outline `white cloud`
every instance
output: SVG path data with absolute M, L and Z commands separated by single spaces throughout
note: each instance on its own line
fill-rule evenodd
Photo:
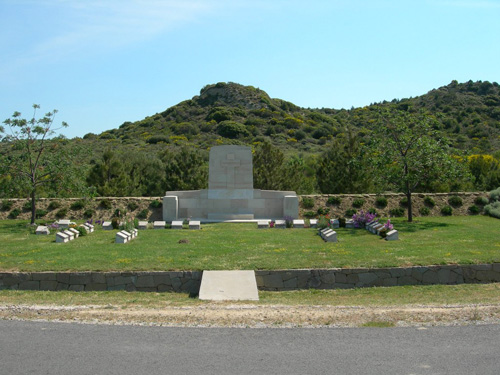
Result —
M 35 35 L 33 41 L 18 54 L 26 61 L 33 60 L 56 59 L 72 56 L 111 50 L 146 40 L 174 28 L 196 21 L 196 19 L 212 12 L 222 3 L 216 0 L 201 1 L 189 0 L 87 0 L 83 1 L 59 0 L 26 1 L 22 0 L 16 3 L 17 7 L 25 7 L 36 6 L 44 16 L 52 19 L 43 18 L 43 22 L 49 25 L 50 29 L 44 29 L 44 35 Z

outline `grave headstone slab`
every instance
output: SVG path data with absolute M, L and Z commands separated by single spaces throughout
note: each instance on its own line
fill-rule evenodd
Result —
M 48 227 L 46 226 L 38 226 L 36 229 L 36 235 L 49 235 L 50 233 L 50 231 Z
M 352 228 L 350 229 L 354 228 L 354 221 L 352 219 L 348 219 L 347 221 L 346 219 L 346 228 Z
M 112 224 L 110 221 L 105 221 L 104 223 L 103 221 L 102 228 L 104 230 L 111 230 L 113 229 Z
M 69 241 L 69 236 L 65 233 L 61 232 L 57 232 L 56 235 L 56 243 L 64 243 Z
M 74 240 L 75 238 L 75 234 L 72 232 L 68 230 L 64 230 L 63 233 L 66 233 L 64 234 L 68 235 L 70 241 Z
M 386 235 L 385 239 L 388 241 L 392 241 L 400 239 L 398 237 L 398 231 L 393 229 L 394 230 L 389 231 Z
M 134 229 L 136 228 L 132 229 L 131 233 L 133 238 L 136 238 L 138 235 L 138 229 Z
M 171 226 L 172 229 L 183 229 L 183 221 L 172 221 Z
M 375 234 L 379 234 L 381 229 L 385 228 L 383 224 L 379 224 L 373 227 L 373 233 Z
M 68 228 L 68 231 L 72 232 L 74 234 L 75 238 L 78 238 L 80 233 L 79 232 L 79 231 L 74 228 Z
M 87 225 L 83 224 L 78 227 L 84 228 L 87 234 L 91 233 L 90 230 L 90 229 Z
M 60 229 L 64 229 L 69 227 L 70 223 L 71 223 L 70 220 L 64 219 L 60 220 L 57 223 Z
M 265 220 L 260 220 L 262 221 L 258 221 L 258 229 L 264 229 L 269 228 L 270 224 L 269 226 L 269 221 Z
M 127 243 L 129 240 L 128 236 L 125 234 L 121 232 L 117 232 L 115 238 L 115 243 Z
M 131 233 L 127 231 L 123 230 L 119 232 L 121 233 L 128 237 L 129 242 L 133 237 Z
M 369 231 L 372 232 L 374 226 L 378 225 L 379 224 L 378 220 L 373 220 L 375 221 L 372 221 L 368 224 L 367 224 L 365 228 Z
M 139 227 L 139 229 L 144 230 L 142 229 L 147 229 L 148 223 L 147 221 L 139 221 L 138 225 Z
M 326 233 L 324 237 L 324 240 L 327 242 L 338 242 L 337 237 L 337 233 L 335 231 L 331 230 L 331 231 Z
M 164 221 L 154 221 L 153 225 L 154 229 L 165 229 L 166 222 Z
M 317 226 L 317 224 L 318 220 L 316 219 L 310 219 L 309 221 L 311 229 L 312 228 L 316 228 Z
M 200 221 L 189 221 L 189 229 L 192 229 L 197 230 L 201 229 L 201 225 Z
M 324 229 L 320 231 L 320 235 L 322 239 L 326 239 L 325 238 L 329 233 L 334 232 L 332 229 L 328 228 L 324 228 Z
M 304 228 L 305 224 L 304 220 L 300 219 L 297 219 L 293 220 L 293 227 L 296 228 Z
M 332 228 L 336 229 L 340 227 L 340 223 L 338 219 L 331 219 L 330 224 L 331 222 L 331 228 Z
M 274 227 L 276 228 L 285 229 L 286 227 L 286 221 L 284 220 L 276 220 L 275 223 Z

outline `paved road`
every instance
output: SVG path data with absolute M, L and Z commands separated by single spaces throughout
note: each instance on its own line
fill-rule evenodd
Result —
M 0 321 L 0 374 L 86 374 L 279 374 L 468 374 L 500 374 L 500 326 L 437 327 L 424 330 L 414 328 L 310 329 L 205 329 L 92 325 L 59 323 Z

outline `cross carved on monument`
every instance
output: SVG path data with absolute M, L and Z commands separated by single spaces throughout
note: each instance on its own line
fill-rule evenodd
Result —
M 235 170 L 239 167 L 241 166 L 241 160 L 239 159 L 235 159 L 235 155 L 231 153 L 227 153 L 226 160 L 221 160 L 220 164 L 221 166 L 222 167 L 226 169 L 227 173 L 226 175 L 227 177 L 226 184 L 227 182 L 227 189 L 234 189 L 235 187 Z

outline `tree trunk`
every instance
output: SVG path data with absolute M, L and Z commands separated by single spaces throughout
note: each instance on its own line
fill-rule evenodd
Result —
M 35 200 L 36 194 L 35 190 L 32 190 L 31 195 L 31 223 L 32 225 L 35 224 L 36 210 L 36 204 Z
M 412 196 L 411 192 L 407 192 L 406 195 L 408 203 L 408 222 L 412 222 Z

